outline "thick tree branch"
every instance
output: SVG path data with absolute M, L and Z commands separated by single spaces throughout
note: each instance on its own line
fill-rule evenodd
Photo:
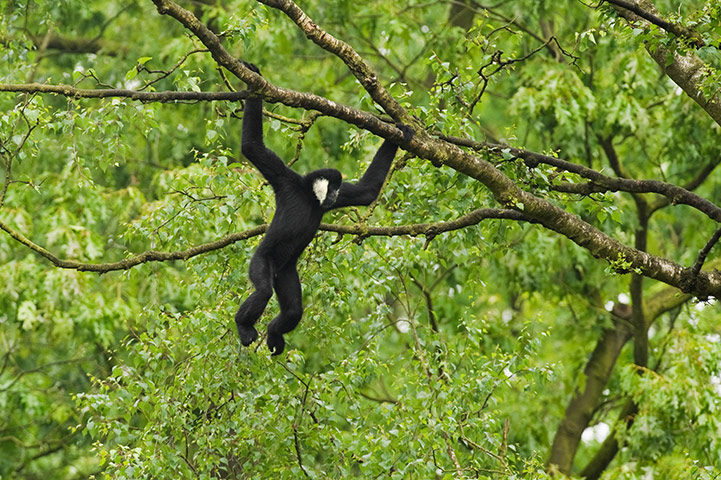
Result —
M 151 250 L 116 262 L 94 264 L 61 259 L 49 251 L 33 242 L 0 220 L 0 228 L 17 241 L 48 260 L 57 267 L 76 270 L 103 273 L 120 270 L 126 270 L 144 263 L 182 260 L 223 248 L 233 243 L 263 234 L 269 225 L 264 224 L 245 231 L 227 235 L 218 240 L 198 245 L 181 251 L 165 252 Z M 321 224 L 320 230 L 363 237 L 374 236 L 426 236 L 429 240 L 440 234 L 465 228 L 477 224 L 486 219 L 507 219 L 521 221 L 533 222 L 535 221 L 514 210 L 508 210 L 481 208 L 452 221 L 404 225 L 391 227 L 369 227 L 365 225 L 349 225 Z
M 554 437 L 548 464 L 556 466 L 560 472 L 570 474 L 583 431 L 587 428 L 603 396 L 603 392 L 613 371 L 614 366 L 624 346 L 633 335 L 631 327 L 632 311 L 626 304 L 625 309 L 617 305 L 612 312 L 615 316 L 614 327 L 603 331 L 584 370 L 586 380 L 583 390 L 576 390 L 568 405 L 567 409 Z M 644 301 L 644 323 L 650 326 L 664 313 L 689 301 L 692 297 L 687 294 L 680 294 L 676 288 L 667 287 Z M 599 458 L 605 458 L 613 452 L 611 441 L 599 450 Z
M 679 294 L 674 288 L 667 288 L 654 295 L 645 302 L 645 323 L 650 326 L 660 315 L 689 301 L 692 297 L 687 294 Z M 615 435 L 616 431 L 612 431 L 599 448 L 594 456 L 578 475 L 589 480 L 598 479 L 606 469 L 619 450 L 619 445 Z M 626 429 L 631 427 L 639 406 L 631 399 L 627 399 L 619 414 L 618 421 L 626 424 Z M 721 260 L 713 261 L 711 267 L 717 267 L 721 264 Z
M 622 321 L 616 321 L 614 327 L 603 331 L 589 360 L 584 370 L 585 380 L 584 388 L 575 392 L 567 407 L 564 417 L 560 424 L 554 437 L 548 462 L 549 465 L 554 465 L 561 472 L 570 476 L 573 462 L 583 432 L 588 425 L 610 377 L 617 359 L 623 347 L 631 337 L 631 329 Z
M 685 204 L 698 209 L 716 221 L 721 221 L 721 208 L 709 201 L 681 187 L 655 180 L 637 180 L 609 177 L 589 168 L 554 157 L 512 147 L 443 136 L 443 140 L 480 150 L 489 150 L 497 154 L 506 151 L 533 164 L 544 163 L 579 175 L 590 180 L 588 184 L 571 184 L 565 183 L 553 186 L 554 190 L 566 193 L 587 194 L 609 191 L 622 191 L 632 193 L 655 193 L 665 196 L 672 204 Z M 0 91 L 23 93 L 53 93 L 75 98 L 124 98 L 144 102 L 209 101 L 238 101 L 248 96 L 249 91 L 229 92 L 144 92 L 121 89 L 80 89 L 66 85 L 31 84 L 0 84 Z
M 604 441 L 594 456 L 582 470 L 579 476 L 588 480 L 595 480 L 599 478 L 606 469 L 615 456 L 619 449 L 619 445 L 614 430 Z M 625 403 L 620 412 L 618 418 L 618 423 L 625 423 L 627 428 L 630 428 L 638 411 L 638 406 L 629 398 Z
M 698 209 L 716 221 L 721 221 L 721 208 L 707 200 L 681 187 L 655 180 L 635 180 L 609 177 L 589 168 L 553 157 L 507 146 L 478 142 L 452 137 L 442 137 L 450 142 L 480 150 L 489 149 L 493 152 L 499 154 L 503 151 L 510 151 L 513 155 L 533 163 L 544 163 L 579 175 L 590 180 L 587 184 L 564 184 L 553 186 L 554 190 L 566 193 L 587 194 L 609 191 L 622 191 L 632 193 L 656 193 L 667 197 L 671 203 L 688 205 Z M 144 92 L 122 89 L 80 89 L 66 85 L 31 84 L 0 84 L 0 91 L 23 93 L 53 93 L 75 98 L 124 98 L 144 102 L 209 101 L 238 101 L 248 96 L 249 91 L 229 92 Z

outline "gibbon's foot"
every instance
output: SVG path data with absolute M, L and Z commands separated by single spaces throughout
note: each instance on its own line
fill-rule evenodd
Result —
M 403 134 L 403 141 L 407 143 L 408 142 L 413 138 L 415 134 L 414 130 L 410 127 L 406 125 L 397 122 L 396 126 L 399 130 L 400 129 Z
M 285 345 L 285 341 L 282 334 L 275 334 L 268 332 L 267 343 L 269 349 L 270 349 L 272 356 L 280 355 L 284 350 Z
M 242 345 L 247 347 L 257 339 L 259 335 L 256 329 L 252 326 L 245 326 L 237 325 L 239 335 Z

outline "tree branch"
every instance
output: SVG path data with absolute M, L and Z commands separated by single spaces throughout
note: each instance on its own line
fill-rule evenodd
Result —
M 540 163 L 549 165 L 578 175 L 591 181 L 587 184 L 575 184 L 563 183 L 553 189 L 561 192 L 587 194 L 608 191 L 621 191 L 631 193 L 656 193 L 669 199 L 672 204 L 684 204 L 695 208 L 717 222 L 721 222 L 721 208 L 710 201 L 682 187 L 657 180 L 637 180 L 626 178 L 610 177 L 590 168 L 554 157 L 505 145 L 481 142 L 455 137 L 442 136 L 442 138 L 454 143 L 472 148 L 476 150 L 486 150 L 499 156 L 508 153 L 525 161 L 528 166 L 532 167 Z
M 606 2 L 629 11 L 670 33 L 677 37 L 685 39 L 697 48 L 705 47 L 705 43 L 697 33 L 688 28 L 669 22 L 662 18 L 650 12 L 645 10 L 638 5 L 625 0 L 605 0 Z
M 608 466 L 615 456 L 619 449 L 619 444 L 615 436 L 615 431 L 614 429 L 604 441 L 594 456 L 582 470 L 578 475 L 587 480 L 594 480 L 598 479 Z M 628 399 L 620 411 L 617 422 L 626 424 L 626 428 L 630 428 L 638 411 L 638 406 L 634 403 L 632 399 Z
M 694 52 L 688 52 L 684 55 L 680 55 L 676 50 L 672 51 L 661 42 L 654 42 L 653 45 L 647 44 L 647 51 L 656 62 L 664 73 L 676 83 L 687 95 L 704 109 L 717 122 L 721 126 L 721 99 L 718 94 L 710 97 L 704 93 L 701 87 L 703 81 L 706 77 L 707 73 L 704 63 Z M 631 24 L 642 18 L 630 10 L 618 7 L 614 7 L 617 12 Z M 658 12 L 654 4 L 648 0 L 637 0 L 637 6 L 645 11 L 657 16 Z
M 228 235 L 216 241 L 199 245 L 182 251 L 172 252 L 163 252 L 150 250 L 138 255 L 116 262 L 97 264 L 85 263 L 73 260 L 67 260 L 61 259 L 42 247 L 33 242 L 22 234 L 16 231 L 0 220 L 0 228 L 17 241 L 47 259 L 57 267 L 82 271 L 91 271 L 101 273 L 119 270 L 125 270 L 143 263 L 154 261 L 186 260 L 197 255 L 222 248 L 235 242 L 256 236 L 265 232 L 267 228 L 265 224 L 246 231 Z
M 249 91 L 229 92 L 199 92 L 181 91 L 147 92 L 123 89 L 81 89 L 67 85 L 54 85 L 34 83 L 27 84 L 0 84 L 0 92 L 32 93 L 46 93 L 57 94 L 73 98 L 128 98 L 132 100 L 144 102 L 164 102 L 162 103 L 181 101 L 239 101 L 248 97 Z
M 259 2 L 283 12 L 305 33 L 306 37 L 328 52 L 332 53 L 342 60 L 372 98 L 393 118 L 397 121 L 409 122 L 410 116 L 381 84 L 376 74 L 359 54 L 349 45 L 324 31 L 291 0 L 258 0 Z
M 698 209 L 716 221 L 721 221 L 721 208 L 709 201 L 681 187 L 655 180 L 635 180 L 609 177 L 589 168 L 553 157 L 512 147 L 475 141 L 453 137 L 443 136 L 442 139 L 478 150 L 488 149 L 497 154 L 507 150 L 515 156 L 534 163 L 544 163 L 579 175 L 592 181 L 588 184 L 563 184 L 554 186 L 554 190 L 566 193 L 588 194 L 609 191 L 622 191 L 632 193 L 655 193 L 665 196 L 674 204 L 685 204 Z M 23 93 L 53 93 L 75 98 L 107 98 L 111 97 L 124 98 L 144 102 L 208 101 L 237 101 L 247 98 L 249 92 L 245 90 L 237 92 L 144 92 L 122 89 L 80 89 L 66 85 L 31 84 L 0 84 L 0 91 Z
M 687 190 L 692 191 L 699 187 L 709 176 L 715 169 L 721 161 L 721 157 L 720 159 L 715 159 L 709 162 L 697 173 L 695 177 L 682 186 Z M 667 198 L 658 198 L 657 201 L 650 204 L 649 209 L 650 213 L 653 213 L 658 210 L 665 207 L 670 204 L 670 200 Z
M 98 53 L 102 51 L 103 55 L 116 56 L 126 54 L 128 50 L 127 46 L 123 44 L 109 41 L 98 38 L 81 38 L 61 36 L 55 32 L 47 32 L 51 35 L 34 35 L 28 34 L 28 37 L 37 49 L 46 41 L 46 49 L 58 50 L 64 53 L 75 54 Z M 0 45 L 6 46 L 17 39 L 0 34 Z
M 571 474 L 573 463 L 583 431 L 588 425 L 594 413 L 599 399 L 610 377 L 617 359 L 623 347 L 631 336 L 631 329 L 622 321 L 615 321 L 614 327 L 603 330 L 593 352 L 584 369 L 585 383 L 583 389 L 577 389 L 569 403 L 563 419 L 560 424 L 554 437 L 548 462 L 549 465 L 555 465 L 558 470 L 567 475 Z
M 120 261 L 96 264 L 62 259 L 32 241 L 0 220 L 0 228 L 17 241 L 50 261 L 53 265 L 62 268 L 103 273 L 120 270 L 126 270 L 144 263 L 182 260 L 223 248 L 233 243 L 263 234 L 268 228 L 267 223 L 248 230 L 227 235 L 218 240 L 198 245 L 181 251 L 165 252 L 150 250 Z M 424 235 L 430 239 L 442 233 L 458 230 L 477 224 L 486 219 L 506 219 L 533 222 L 535 221 L 514 210 L 506 210 L 484 208 L 476 210 L 453 221 L 405 225 L 390 227 L 370 227 L 363 225 L 338 225 L 322 223 L 319 230 L 363 237 L 374 236 L 415 236 Z
M 715 245 L 721 238 L 721 228 L 719 228 L 712 236 L 699 253 L 697 259 L 691 269 L 692 274 L 697 274 L 701 269 L 707 257 L 711 250 Z

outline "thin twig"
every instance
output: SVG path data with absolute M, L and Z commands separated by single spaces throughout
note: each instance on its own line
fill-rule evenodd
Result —
M 711 250 L 719 240 L 721 237 L 721 228 L 719 228 L 700 251 L 696 261 L 691 268 L 691 272 L 694 276 L 699 273 L 707 257 Z

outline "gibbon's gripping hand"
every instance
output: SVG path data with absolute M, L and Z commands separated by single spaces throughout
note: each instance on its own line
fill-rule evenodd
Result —
M 407 144 L 407 143 L 411 141 L 415 134 L 414 130 L 410 127 L 406 125 L 399 123 L 395 125 L 403 134 L 403 143 Z
M 250 70 L 262 76 L 257 66 L 251 63 L 244 61 L 242 61 L 243 65 Z

